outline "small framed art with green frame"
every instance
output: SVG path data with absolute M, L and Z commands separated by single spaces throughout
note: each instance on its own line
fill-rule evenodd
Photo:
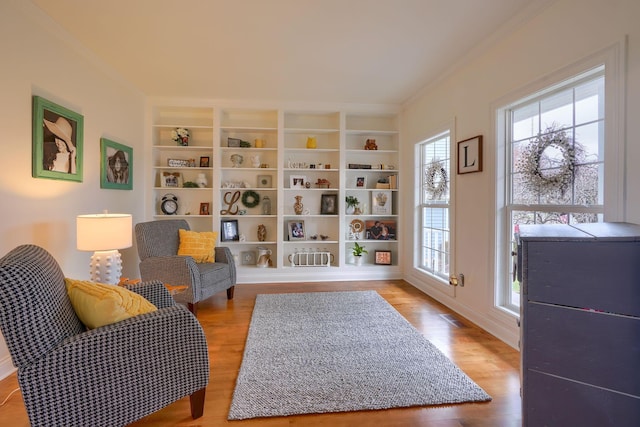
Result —
M 44 178 L 82 182 L 83 176 L 83 116 L 69 109 L 38 96 L 33 96 L 32 131 L 32 177 L 37 178 Z
M 101 148 L 101 169 L 100 184 L 101 188 L 109 189 L 132 190 L 133 186 L 133 150 L 132 148 L 105 138 L 101 138 L 100 142 Z

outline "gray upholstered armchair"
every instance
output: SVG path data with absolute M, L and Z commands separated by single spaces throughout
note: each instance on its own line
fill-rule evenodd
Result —
M 167 219 L 140 223 L 136 224 L 135 231 L 138 253 L 141 261 L 139 265 L 142 281 L 157 280 L 173 285 L 188 285 L 187 290 L 174 295 L 175 301 L 187 304 L 191 312 L 196 314 L 198 302 L 205 299 L 222 290 L 227 290 L 227 299 L 232 299 L 236 280 L 236 269 L 232 253 L 228 247 L 215 247 L 215 263 L 196 263 L 190 256 L 178 256 L 179 240 L 179 229 L 190 230 L 187 221 L 180 219 Z
M 14 364 L 18 369 L 18 380 L 31 426 L 123 426 L 154 412 L 190 394 L 192 417 L 202 416 L 205 390 L 210 375 L 206 337 L 197 319 L 183 307 L 175 304 L 165 287 L 158 282 L 133 285 L 130 290 L 139 293 L 156 305 L 159 310 L 88 331 L 76 315 L 66 291 L 63 273 L 53 257 L 45 249 L 32 245 L 24 245 L 16 248 L 0 259 L 0 325 Z

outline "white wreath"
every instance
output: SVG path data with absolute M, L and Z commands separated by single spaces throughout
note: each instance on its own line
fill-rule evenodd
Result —
M 431 199 L 439 199 L 446 193 L 448 186 L 447 178 L 448 178 L 447 172 L 437 159 L 429 165 L 425 170 L 425 188 Z
M 558 190 L 563 194 L 572 183 L 576 162 L 576 150 L 573 143 L 566 135 L 566 131 L 562 129 L 558 130 L 552 127 L 539 135 L 528 145 L 524 149 L 516 165 L 516 171 L 521 172 L 525 184 L 533 191 L 537 192 L 541 195 L 549 195 Z M 548 147 L 556 147 L 562 154 L 562 160 L 557 164 L 544 153 Z M 556 169 L 552 173 L 547 169 Z

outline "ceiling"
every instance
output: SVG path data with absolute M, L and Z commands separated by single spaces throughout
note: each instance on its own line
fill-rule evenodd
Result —
M 531 16 L 551 0 L 35 0 L 31 0 L 73 37 L 148 96 L 238 100 L 306 101 L 339 103 L 400 104 L 521 21 Z

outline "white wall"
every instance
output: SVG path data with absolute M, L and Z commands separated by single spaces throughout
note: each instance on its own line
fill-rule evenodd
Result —
M 32 243 L 42 246 L 53 254 L 67 276 L 88 279 L 88 265 L 91 254 L 77 251 L 75 245 L 75 218 L 77 214 L 98 213 L 103 211 L 132 213 L 134 222 L 144 219 L 143 145 L 144 131 L 144 97 L 140 92 L 115 78 L 99 62 L 87 60 L 81 49 L 31 3 L 18 0 L 3 0 L 0 4 L 0 112 L 1 144 L 4 160 L 0 172 L 0 197 L 2 208 L 0 227 L 0 257 L 19 244 Z M 84 115 L 84 181 L 80 183 L 32 178 L 31 173 L 32 95 L 39 95 Z M 133 148 L 134 164 L 134 191 L 100 190 L 100 137 L 105 137 Z M 137 256 L 134 248 L 122 250 L 125 277 L 138 277 Z M 10 357 L 4 342 L 0 337 L 0 379 L 12 370 Z
M 427 87 L 405 107 L 402 132 L 403 146 L 403 170 L 413 170 L 412 146 L 427 137 L 443 123 L 455 119 L 457 141 L 484 134 L 484 172 L 457 176 L 455 203 L 455 242 L 456 270 L 466 275 L 466 286 L 457 288 L 453 297 L 440 292 L 409 265 L 405 265 L 405 277 L 410 281 L 512 345 L 517 346 L 518 332 L 514 319 L 493 309 L 493 273 L 492 269 L 495 213 L 493 205 L 495 181 L 495 125 L 492 117 L 497 101 L 557 71 L 621 41 L 628 35 L 627 67 L 626 154 L 627 158 L 626 181 L 626 221 L 640 223 L 640 192 L 632 186 L 640 181 L 640 168 L 632 166 L 640 160 L 640 100 L 640 3 L 636 0 L 558 0 L 527 22 L 520 24 L 516 31 L 482 52 L 445 78 Z M 414 201 L 407 198 L 404 206 L 412 206 Z M 413 253 L 408 244 L 404 253 Z M 404 181 L 404 188 L 413 183 Z M 411 221 L 408 214 L 404 223 Z

